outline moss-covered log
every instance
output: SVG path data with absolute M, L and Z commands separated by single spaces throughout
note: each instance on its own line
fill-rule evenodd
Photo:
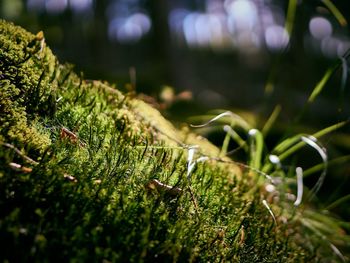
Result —
M 4 21 L 0 21 L 0 252 L 0 261 L 19 262 L 35 261 L 42 262 L 63 261 L 82 262 L 132 262 L 136 261 L 163 262 L 187 261 L 212 262 L 308 262 L 321 260 L 339 260 L 343 257 L 336 247 L 343 247 L 349 239 L 339 226 L 341 222 L 327 215 L 317 213 L 307 206 L 296 208 L 287 199 L 276 201 L 275 194 L 265 190 L 266 182 L 258 172 L 240 168 L 236 163 L 227 158 L 218 158 L 219 150 L 205 139 L 184 130 L 177 130 L 156 110 L 144 102 L 122 93 L 111 85 L 98 81 L 87 81 L 78 76 L 69 65 L 61 65 L 46 45 L 43 33 L 35 35 Z M 195 162 L 205 155 L 204 162 Z

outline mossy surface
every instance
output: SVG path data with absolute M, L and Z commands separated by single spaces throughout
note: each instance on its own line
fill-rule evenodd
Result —
M 108 84 L 98 81 L 87 81 L 77 76 L 69 65 L 60 65 L 46 45 L 43 34 L 33 35 L 5 21 L 0 21 L 0 225 L 1 261 L 18 262 L 138 262 L 142 261 L 151 262 L 308 262 L 323 259 L 338 259 L 327 245 L 304 236 L 301 225 L 294 215 L 298 213 L 291 205 L 288 209 L 270 204 L 275 213 L 276 223 L 262 201 L 269 197 L 254 172 L 242 171 L 235 163 L 225 158 L 222 163 L 214 160 L 196 164 L 189 177 L 188 156 L 192 145 L 198 146 L 194 159 L 202 156 L 217 157 L 220 151 L 205 139 L 183 130 L 177 130 L 154 109 L 145 103 L 120 92 Z M 149 183 L 160 182 L 162 186 Z M 172 191 L 163 186 L 173 187 Z

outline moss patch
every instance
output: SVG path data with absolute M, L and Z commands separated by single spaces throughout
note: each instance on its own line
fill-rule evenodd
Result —
M 98 81 L 85 81 L 73 72 L 71 66 L 59 64 L 46 45 L 42 33 L 35 35 L 4 21 L 0 21 L 0 84 L 0 225 L 1 261 L 20 262 L 26 261 L 119 262 L 149 261 L 154 262 L 196 261 L 205 262 L 305 262 L 322 258 L 337 258 L 326 244 L 301 235 L 301 227 L 295 218 L 298 213 L 291 205 L 287 210 L 271 203 L 271 209 L 275 211 L 276 223 L 262 202 L 268 195 L 262 185 L 256 184 L 258 175 L 243 171 L 232 161 L 225 159 L 220 162 L 213 160 L 196 164 L 188 177 L 188 155 L 191 144 L 199 146 L 193 160 L 202 156 L 217 157 L 220 151 L 205 139 L 184 130 L 178 131 L 154 109 L 142 101 L 130 98 L 108 84 Z

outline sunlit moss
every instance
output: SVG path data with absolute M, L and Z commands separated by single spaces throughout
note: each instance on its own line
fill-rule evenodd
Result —
M 163 262 L 187 261 L 202 262 L 308 262 L 319 254 L 319 244 L 310 238 L 301 236 L 299 227 L 293 220 L 293 210 L 286 212 L 276 205 L 270 204 L 276 215 L 277 225 L 261 202 L 265 194 L 254 178 L 228 159 L 222 159 L 223 163 L 214 160 L 198 163 L 188 176 L 188 154 L 190 146 L 199 146 L 194 159 L 203 155 L 217 157 L 220 151 L 205 139 L 191 133 L 185 128 L 179 131 L 156 110 L 147 104 L 124 94 L 105 83 L 98 81 L 86 81 L 74 73 L 71 66 L 59 65 L 44 41 L 44 36 L 40 33 L 35 36 L 14 25 L 0 21 L 0 65 L 1 69 L 0 108 L 0 176 L 0 242 L 2 246 L 1 261 L 63 261 L 82 262 L 89 261 L 132 262 L 136 261 Z M 156 179 L 179 190 L 174 194 L 148 187 L 150 181 Z M 35 157 L 38 162 L 28 162 L 25 154 Z M 20 147 L 21 155 L 14 149 Z
M 1 48 L 0 59 L 1 75 L 0 79 L 1 91 L 1 107 L 0 118 L 1 130 L 0 134 L 2 142 L 9 140 L 22 147 L 31 145 L 34 149 L 41 150 L 45 148 L 50 144 L 50 140 L 48 136 L 41 133 L 31 125 L 37 113 L 39 116 L 52 115 L 55 107 L 54 103 L 55 91 L 57 84 L 54 80 L 53 75 L 55 74 L 56 60 L 49 49 L 45 45 L 44 38 L 39 34 L 35 36 L 18 27 L 10 24 L 5 24 L 6 22 L 0 20 L 0 44 Z

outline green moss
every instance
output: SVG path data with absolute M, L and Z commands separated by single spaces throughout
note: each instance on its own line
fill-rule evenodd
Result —
M 4 21 L 0 21 L 0 82 L 1 90 L 0 98 L 1 102 L 0 119 L 1 128 L 0 133 L 0 137 L 2 141 L 10 141 L 21 147 L 30 147 L 38 150 L 42 150 L 48 146 L 50 139 L 44 134 L 40 133 L 37 129 L 33 128 L 31 122 L 38 116 L 52 116 L 55 107 L 54 103 L 55 91 L 57 84 L 54 78 L 56 64 L 56 60 L 49 49 L 45 45 L 44 39 L 41 33 L 35 36 L 27 32 L 23 29 L 7 23 Z
M 271 208 L 276 213 L 277 225 L 261 201 L 269 197 L 261 185 L 256 184 L 256 174 L 243 171 L 228 158 L 220 162 L 214 160 L 197 164 L 188 179 L 188 150 L 190 145 L 199 145 L 195 158 L 202 156 L 218 157 L 219 150 L 205 139 L 191 133 L 186 129 L 179 131 L 157 111 L 142 101 L 133 99 L 107 84 L 99 81 L 85 81 L 75 74 L 70 66 L 59 65 L 49 48 L 45 47 L 42 34 L 35 36 L 5 21 L 1 21 L 0 63 L 1 69 L 0 110 L 0 225 L 1 261 L 38 261 L 42 262 L 61 261 L 81 262 L 90 261 L 130 262 L 143 261 L 258 262 L 305 262 L 321 258 L 332 259 L 336 258 L 327 245 L 302 234 L 302 228 L 296 219 L 301 212 L 290 206 L 280 207 L 271 203 Z M 180 190 L 174 194 L 167 190 L 149 186 L 153 179 Z M 39 162 L 28 162 L 28 156 Z M 20 148 L 21 152 L 16 151 L 14 147 Z

